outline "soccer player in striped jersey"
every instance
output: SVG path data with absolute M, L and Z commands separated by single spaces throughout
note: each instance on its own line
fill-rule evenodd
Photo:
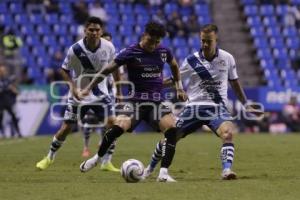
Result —
M 84 90 L 78 93 L 79 96 L 85 96 L 91 89 L 95 85 L 103 80 L 103 75 L 106 76 L 116 70 L 122 65 L 126 65 L 129 80 L 135 85 L 130 89 L 128 99 L 124 106 L 124 110 L 120 111 L 112 128 L 107 131 L 99 149 L 97 154 L 80 165 L 80 170 L 85 173 L 95 167 L 113 141 L 127 131 L 134 129 L 141 120 L 145 121 L 155 129 L 159 129 L 164 133 L 166 140 L 162 147 L 164 152 L 161 165 L 160 173 L 157 180 L 161 182 L 172 182 L 176 181 L 168 174 L 167 168 L 171 163 L 174 154 L 176 130 L 175 125 L 175 118 L 168 107 L 162 103 L 163 69 L 165 63 L 169 64 L 175 81 L 177 96 L 179 100 L 186 100 L 186 96 L 183 90 L 177 63 L 171 52 L 168 48 L 159 45 L 161 40 L 166 34 L 165 29 L 161 24 L 154 22 L 148 22 L 144 32 L 139 43 L 133 45 L 121 51 L 112 62 L 107 65 L 104 70 L 100 72 Z
M 248 101 L 238 79 L 235 60 L 233 56 L 228 52 L 217 47 L 218 33 L 217 25 L 209 24 L 203 27 L 200 32 L 200 36 L 202 45 L 200 50 L 188 56 L 184 61 L 180 69 L 183 82 L 187 84 L 187 93 L 189 100 L 183 111 L 179 115 L 176 125 L 179 130 L 176 134 L 178 140 L 193 132 L 203 125 L 207 125 L 222 141 L 221 151 L 222 173 L 222 179 L 227 180 L 236 178 L 236 173 L 232 172 L 232 167 L 234 156 L 234 149 L 233 136 L 234 126 L 231 115 L 226 107 L 227 103 L 228 80 L 239 100 L 244 106 Z M 158 142 L 150 163 L 145 170 L 145 177 L 150 175 L 161 158 L 162 150 L 162 142 Z M 260 112 L 249 107 L 248 111 L 257 114 L 261 114 Z
M 105 127 L 99 128 L 92 128 L 91 126 L 98 124 L 98 120 L 96 114 L 91 111 L 84 116 L 82 130 L 84 138 L 84 144 L 82 153 L 82 157 L 89 157 L 90 155 L 89 145 L 90 141 L 90 136 L 93 131 L 101 132 L 101 136 L 103 139 L 105 131 Z M 120 169 L 115 167 L 114 166 L 111 162 L 112 156 L 115 150 L 116 142 L 116 140 L 109 148 L 107 152 L 103 158 L 101 162 L 101 165 L 100 169 L 104 171 L 120 172 Z M 112 76 L 108 77 L 107 85 L 109 94 L 113 101 L 117 101 L 116 97 L 114 99 L 113 82 L 114 82 Z M 109 32 L 104 32 L 101 37 L 111 42 L 112 42 L 112 36 Z M 101 144 L 101 140 L 100 139 L 99 145 Z
M 64 120 L 61 127 L 55 135 L 49 149 L 48 155 L 36 164 L 36 167 L 41 170 L 48 168 L 53 162 L 57 151 L 63 144 L 67 136 L 71 131 L 72 124 L 82 119 L 85 114 L 91 109 L 97 116 L 99 121 L 107 121 L 108 128 L 114 120 L 112 106 L 112 102 L 109 96 L 106 81 L 104 81 L 93 87 L 90 93 L 83 99 L 79 100 L 76 96 L 76 92 L 77 88 L 83 88 L 91 81 L 91 76 L 101 70 L 108 63 L 113 59 L 115 53 L 115 49 L 112 43 L 106 40 L 101 38 L 103 23 L 98 17 L 90 17 L 85 24 L 85 30 L 84 28 L 85 37 L 74 44 L 69 49 L 67 55 L 62 65 L 61 73 L 65 81 L 67 81 L 70 86 L 70 90 L 68 96 L 67 107 L 64 116 Z M 118 75 L 116 71 L 114 78 L 118 81 Z

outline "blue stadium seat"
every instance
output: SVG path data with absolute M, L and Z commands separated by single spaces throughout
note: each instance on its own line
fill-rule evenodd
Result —
M 281 37 L 281 32 L 279 27 L 277 26 L 273 26 L 275 27 L 271 27 L 267 28 L 266 33 L 268 37 Z
M 270 59 L 274 58 L 272 56 L 272 54 L 269 48 L 264 48 L 266 49 L 258 49 L 257 51 L 257 55 L 259 59 Z
M 4 13 L 3 14 L 8 12 L 7 6 L 6 2 L 0 2 L 0 13 Z
M 119 33 L 124 36 L 128 36 L 126 37 L 130 36 L 133 32 L 133 27 L 132 26 L 120 25 L 119 28 Z
M 19 14 L 23 12 L 23 7 L 22 2 L 11 2 L 9 6 L 9 10 L 13 13 L 17 13 Z
M 72 12 L 71 4 L 70 4 L 63 2 L 59 2 L 58 6 L 59 4 L 59 8 L 61 12 L 62 13 L 67 14 L 71 14 Z
M 273 27 L 277 26 L 277 21 L 275 16 L 267 16 L 263 18 L 263 24 L 267 27 Z
M 166 15 L 170 15 L 172 12 L 180 10 L 178 9 L 178 5 L 177 4 L 172 2 L 169 2 L 165 4 L 164 8 L 164 12 Z
M 284 4 L 280 4 L 276 6 L 276 14 L 280 16 L 285 16 L 288 12 L 288 6 Z
M 31 46 L 39 46 L 41 44 L 40 41 L 39 37 L 33 34 L 32 35 L 28 35 L 25 40 L 25 44 Z
M 132 6 L 131 4 L 127 4 L 126 2 L 126 4 L 122 3 L 120 3 L 118 7 L 119 7 L 119 12 L 123 14 L 123 15 L 127 15 L 132 16 L 133 11 Z
M 300 0 L 291 0 L 291 3 L 294 5 L 300 5 Z
M 258 14 L 258 7 L 255 5 L 245 5 L 244 8 L 244 13 L 248 16 L 257 16 Z
M 138 15 L 137 18 L 137 24 L 140 25 L 144 26 L 150 19 L 148 15 Z
M 22 14 L 24 13 L 20 14 L 16 14 L 14 17 L 14 21 L 18 24 L 23 25 L 25 25 L 29 23 L 29 20 L 27 14 Z
M 175 54 L 177 58 L 182 58 L 182 59 L 186 57 L 188 54 L 189 56 L 189 48 L 187 47 L 183 47 L 179 48 L 176 48 L 175 50 Z
M 173 39 L 172 43 L 175 48 L 179 47 L 178 48 L 186 47 L 187 46 L 187 42 L 186 42 L 185 38 L 181 37 L 177 37 L 173 38 Z
M 260 14 L 263 16 L 273 16 L 274 14 L 274 9 L 273 5 L 267 4 L 265 5 L 261 5 L 260 8 Z
M 21 28 L 21 34 L 26 35 L 33 35 L 34 34 L 34 30 L 33 25 L 29 24 L 24 24 L 26 25 L 22 25 Z
M 251 16 L 253 17 L 248 17 L 247 19 L 247 23 L 249 27 L 257 27 L 262 25 L 262 24 L 261 20 L 259 16 Z
M 276 67 L 279 69 L 291 69 L 291 63 L 289 59 L 287 58 L 280 58 L 276 59 Z
M 273 48 L 279 48 L 277 49 L 281 48 L 284 48 L 285 46 L 284 40 L 280 37 L 276 37 L 278 38 L 271 38 L 270 41 L 270 46 Z
M 58 14 L 54 13 L 50 13 L 52 14 L 47 14 L 45 17 L 45 22 L 48 24 L 58 24 Z
M 283 30 L 283 36 L 291 38 L 296 37 L 298 37 L 298 33 L 296 28 L 294 27 L 284 27 Z
M 260 48 L 269 48 L 269 44 L 266 38 L 264 37 L 258 37 L 254 39 L 254 43 L 255 47 L 259 49 Z
M 299 38 L 295 37 L 291 38 L 287 38 L 286 41 L 286 46 L 291 49 L 298 49 L 300 46 L 300 42 Z
M 3 14 L 5 13 L 1 13 L 0 16 L 0 24 L 3 24 L 7 26 L 12 26 L 14 22 L 13 23 L 13 19 L 12 17 L 9 13 Z
M 67 27 L 68 26 L 64 25 L 55 24 L 53 27 L 53 33 L 57 35 L 64 36 L 68 35 Z
M 52 35 L 50 36 L 43 36 L 43 39 L 42 40 L 43 44 L 50 46 L 54 46 L 58 44 L 57 43 L 56 38 Z
M 49 25 L 45 24 L 41 24 L 37 26 L 37 33 L 40 35 L 50 35 L 51 31 Z
M 260 66 L 264 69 L 270 70 L 275 69 L 275 67 L 273 59 L 261 59 L 260 62 Z
M 44 17 L 40 14 L 32 14 L 29 16 L 30 22 L 30 23 L 35 24 L 40 24 L 44 23 L 43 18 Z
M 209 15 L 209 8 L 207 4 L 196 4 L 195 6 L 194 4 L 194 9 L 196 14 L 198 15 L 207 16 Z
M 147 13 L 147 11 L 145 7 L 146 6 L 144 6 L 141 4 L 135 4 L 134 7 L 134 13 L 137 14 L 143 14 Z
M 73 22 L 73 16 L 71 15 L 62 14 L 61 16 L 60 14 L 59 21 L 61 23 L 68 24 L 72 24 Z
M 273 51 L 273 56 L 274 58 L 287 59 L 288 57 L 288 53 L 286 48 L 274 48 Z
M 261 37 L 265 35 L 264 29 L 261 27 L 252 27 L 250 30 L 251 35 L 255 38 L 256 37 Z

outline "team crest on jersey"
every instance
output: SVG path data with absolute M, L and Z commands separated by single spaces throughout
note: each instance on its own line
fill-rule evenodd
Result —
M 160 56 L 162 61 L 165 62 L 167 61 L 167 54 L 165 53 L 161 53 L 161 55 Z
M 107 57 L 107 52 L 105 51 L 101 51 L 100 54 L 101 57 Z

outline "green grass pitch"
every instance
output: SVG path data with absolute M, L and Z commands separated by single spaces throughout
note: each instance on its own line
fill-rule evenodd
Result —
M 225 200 L 300 200 L 300 134 L 292 134 L 273 136 L 266 134 L 248 135 L 242 134 L 235 137 L 236 150 L 233 170 L 238 174 L 238 180 L 230 181 L 224 181 L 220 180 L 221 167 L 219 158 L 220 140 L 212 134 L 196 134 L 188 136 L 178 144 L 174 162 L 169 172 L 179 183 L 159 183 L 155 181 L 158 171 L 157 169 L 153 176 L 144 182 L 136 183 L 125 183 L 120 174 L 100 171 L 99 167 L 89 172 L 84 174 L 79 171 L 79 166 L 81 162 L 82 138 L 81 134 L 72 134 L 58 153 L 55 163 L 45 171 L 37 171 L 34 164 L 41 159 L 47 152 L 52 137 L 35 137 L 27 139 L 9 140 L 0 140 L 0 200 L 113 200 Z M 116 166 L 120 166 L 122 162 L 130 158 L 141 160 L 146 166 L 157 140 L 161 138 L 161 134 L 142 134 L 138 135 L 126 134 L 119 139 L 113 161 Z M 92 135 L 91 148 L 96 151 L 98 136 Z

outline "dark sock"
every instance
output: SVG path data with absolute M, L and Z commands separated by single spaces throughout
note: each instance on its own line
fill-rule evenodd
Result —
M 165 141 L 162 148 L 162 158 L 161 167 L 164 168 L 168 168 L 171 164 L 175 153 L 176 143 L 176 135 L 177 129 L 175 128 L 169 128 L 165 133 Z
M 116 125 L 113 125 L 112 128 L 108 129 L 105 134 L 102 140 L 102 142 L 99 148 L 98 152 L 98 156 L 101 157 L 106 153 L 108 149 L 115 140 L 117 138 L 123 134 L 124 132 L 124 130 L 120 127 Z

